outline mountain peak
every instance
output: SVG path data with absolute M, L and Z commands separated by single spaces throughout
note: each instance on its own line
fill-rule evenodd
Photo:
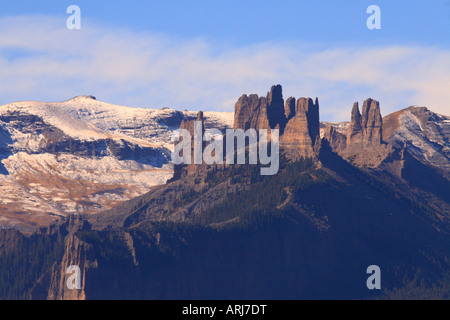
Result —
M 97 100 L 95 96 L 89 95 L 80 95 L 76 96 L 66 101 L 71 101 L 88 100 Z

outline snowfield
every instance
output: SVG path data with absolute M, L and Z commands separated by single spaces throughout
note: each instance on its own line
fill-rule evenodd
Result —
M 418 116 L 422 114 L 418 112 L 421 108 L 411 107 L 404 110 L 399 117 L 400 124 L 398 128 L 390 138 L 390 142 L 399 147 L 406 143 L 410 153 L 423 162 L 446 170 L 450 170 L 450 146 L 448 142 L 450 137 L 450 121 L 446 116 L 430 113 L 435 118 L 428 119 Z
M 66 101 L 49 103 L 45 102 L 25 101 L 7 104 L 0 107 L 0 226 L 5 227 L 14 226 L 26 232 L 70 214 L 91 214 L 108 209 L 124 201 L 143 194 L 154 186 L 163 184 L 173 176 L 173 167 L 170 162 L 170 153 L 173 148 L 172 133 L 179 128 L 180 120 L 195 118 L 196 111 L 179 111 L 167 108 L 161 109 L 133 108 L 101 102 L 90 96 L 79 96 Z M 203 112 L 207 126 L 223 129 L 232 127 L 234 116 L 231 112 Z

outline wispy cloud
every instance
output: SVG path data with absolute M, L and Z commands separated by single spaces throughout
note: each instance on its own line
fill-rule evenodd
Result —
M 85 20 L 81 30 L 71 31 L 65 28 L 65 21 L 55 17 L 37 16 L 0 18 L 0 104 L 20 100 L 64 100 L 80 94 L 92 94 L 107 102 L 139 107 L 158 107 L 167 106 L 179 108 L 232 111 L 236 100 L 243 93 L 254 93 L 265 94 L 272 84 L 282 84 L 285 96 L 319 96 L 322 120 L 347 120 L 352 103 L 370 97 L 380 100 L 383 114 L 411 105 L 425 105 L 438 112 L 450 115 L 450 51 L 446 49 L 398 46 L 354 48 L 348 47 L 334 48 L 320 47 L 295 42 L 269 43 L 240 47 L 219 43 L 211 39 L 178 39 L 159 34 L 143 33 L 97 25 Z

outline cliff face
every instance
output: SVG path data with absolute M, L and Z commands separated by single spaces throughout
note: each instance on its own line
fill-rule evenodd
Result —
M 60 261 L 56 261 L 48 271 L 42 275 L 30 291 L 30 299 L 47 300 L 86 300 L 86 275 L 90 269 L 94 269 L 98 267 L 96 255 L 91 245 L 79 239 L 79 237 L 75 234 L 79 231 L 85 231 L 89 230 L 89 225 L 87 221 L 78 216 L 69 216 L 65 224 L 58 230 L 54 230 L 50 227 L 47 233 L 53 233 L 58 232 L 64 234 L 67 232 L 64 242 L 63 254 Z M 69 266 L 75 266 L 79 267 L 80 273 L 79 272 L 81 289 L 71 289 L 66 285 L 69 278 L 73 273 L 67 273 Z
M 368 100 L 364 101 L 362 112 L 362 120 L 361 125 L 363 130 L 362 134 L 363 138 L 363 145 L 367 146 L 373 144 L 381 144 L 382 140 L 382 119 L 380 109 L 379 102 L 371 99 L 366 99 Z
M 297 159 L 300 157 L 315 157 L 314 147 L 316 140 L 319 136 L 319 105 L 317 97 L 315 102 L 310 98 L 300 98 L 297 100 L 293 97 L 288 98 L 285 104 L 282 94 L 282 88 L 280 85 L 273 86 L 266 97 L 259 97 L 254 94 L 249 96 L 245 95 L 241 96 L 235 106 L 235 112 L 234 129 L 240 129 L 247 130 L 251 128 L 256 129 L 274 129 L 278 128 L 280 131 L 280 149 L 288 159 Z
M 203 137 L 205 130 L 203 112 L 199 111 L 197 115 L 196 119 L 190 120 L 183 120 L 180 125 L 180 129 L 186 130 L 190 133 L 191 139 L 191 151 L 190 149 L 191 157 L 191 164 L 174 164 L 174 175 L 172 180 L 176 180 L 181 178 L 192 172 L 195 172 L 199 170 L 199 164 L 195 164 L 194 159 L 195 139 L 194 141 L 195 135 L 195 122 L 201 122 L 201 137 L 202 141 L 201 146 L 201 151 L 202 153 L 205 146 L 205 142 L 203 142 Z M 182 142 L 181 136 L 179 141 L 174 144 L 176 145 Z M 183 156 L 183 151 L 180 152 L 180 157 Z M 201 166 L 203 164 L 203 160 L 202 162 Z
M 324 138 L 327 139 L 332 149 L 345 159 L 358 166 L 373 167 L 378 167 L 392 154 L 393 150 L 392 146 L 385 144 L 382 140 L 382 129 L 383 123 L 381 115 L 380 106 L 379 102 L 370 98 L 365 100 L 363 104 L 362 113 L 360 113 L 358 101 L 354 103 L 351 113 L 351 121 L 348 127 L 345 137 L 330 126 L 326 127 L 324 133 Z
M 332 124 L 328 123 L 327 123 L 324 129 L 324 134 L 323 138 L 328 141 L 330 146 L 332 150 L 338 153 L 342 152 L 346 147 L 347 145 L 347 137 L 343 134 L 337 131 Z
M 269 128 L 268 118 L 267 113 L 267 98 L 252 94 L 248 96 L 244 94 L 244 95 L 240 97 L 235 106 L 234 126 L 233 127 L 235 130 L 239 128 L 245 130 L 252 128 L 256 129 Z
M 263 129 L 268 130 L 268 137 L 270 140 L 270 129 L 279 129 L 279 145 L 281 153 L 289 160 L 295 160 L 301 157 L 310 158 L 317 158 L 317 150 L 315 150 L 316 141 L 320 140 L 319 105 L 317 97 L 314 102 L 311 98 L 301 98 L 297 100 L 293 97 L 288 98 L 285 104 L 283 97 L 281 85 L 273 85 L 265 97 L 260 97 L 255 94 L 248 95 L 244 94 L 238 100 L 235 105 L 233 130 L 241 129 L 245 131 L 251 129 L 259 130 Z M 174 180 L 184 177 L 190 172 L 196 172 L 201 169 L 199 166 L 181 165 L 176 165 L 174 171 Z M 181 121 L 180 129 L 187 129 L 194 137 L 194 120 Z M 204 121 L 201 111 L 197 117 L 197 121 Z M 192 140 L 192 156 L 194 142 Z M 203 142 L 202 149 L 206 146 Z
M 15 247 L 23 236 L 19 231 L 13 228 L 10 228 L 6 229 L 0 229 L 0 255 L 7 252 Z
M 286 120 L 289 121 L 295 114 L 295 108 L 296 108 L 295 104 L 296 102 L 295 97 L 289 97 L 286 101 L 285 108 L 285 112 Z
M 347 146 L 358 145 L 362 148 L 365 148 L 369 146 L 382 144 L 382 120 L 379 103 L 378 101 L 368 98 L 370 99 L 365 100 L 363 105 L 362 114 L 359 111 L 358 103 L 356 101 L 353 107 L 351 115 L 351 121 L 347 133 Z
M 282 94 L 282 89 L 281 85 L 276 85 L 271 88 L 270 92 L 268 92 L 267 97 L 268 104 L 267 111 L 268 122 L 270 128 L 274 128 L 278 126 L 282 129 L 285 125 L 286 121 L 284 106 L 284 100 Z
M 267 129 L 274 128 L 278 125 L 284 127 L 286 119 L 284 109 L 284 101 L 282 95 L 282 89 L 281 85 L 276 85 L 271 88 L 266 97 L 260 97 L 256 94 L 252 94 L 248 96 L 245 94 L 240 97 L 235 105 L 234 129 L 240 129 L 247 130 L 251 128 L 256 129 Z
M 314 102 L 311 98 L 301 98 L 297 100 L 293 97 L 288 98 L 284 104 L 281 85 L 273 86 L 265 98 L 255 94 L 241 96 L 235 106 L 234 129 L 280 129 L 280 150 L 289 161 L 304 157 L 316 159 L 319 146 L 315 143 L 320 140 L 319 103 L 317 97 Z M 330 125 L 325 128 L 324 137 L 329 143 L 332 149 L 348 161 L 358 166 L 378 167 L 393 153 L 393 147 L 383 141 L 383 123 L 379 102 L 368 97 L 363 103 L 362 112 L 360 112 L 358 101 L 354 103 L 351 113 L 351 121 L 345 135 L 337 131 Z
M 49 281 L 49 285 L 47 299 L 52 300 L 86 300 L 86 295 L 85 291 L 86 281 L 85 276 L 88 268 L 95 266 L 95 262 L 91 262 L 87 257 L 91 247 L 90 245 L 85 243 L 74 235 L 71 235 L 66 238 L 64 255 L 62 261 L 58 264 L 54 264 L 50 272 Z M 66 273 L 69 266 L 74 265 L 80 267 L 81 289 L 69 289 L 67 285 L 67 281 L 70 274 Z
M 351 114 L 351 120 L 347 133 L 347 143 L 348 145 L 362 141 L 362 128 L 361 126 L 362 122 L 362 118 L 359 109 L 358 102 L 355 102 L 352 109 Z
M 280 147 L 285 153 L 288 158 L 295 159 L 299 157 L 314 157 L 314 149 L 313 149 L 316 139 L 319 135 L 319 108 L 318 103 L 314 104 L 311 98 L 301 98 L 297 100 L 295 111 L 293 114 L 289 112 L 289 121 L 287 123 L 285 129 L 280 138 Z M 294 98 L 290 98 L 290 104 Z M 289 111 L 292 109 L 289 106 Z

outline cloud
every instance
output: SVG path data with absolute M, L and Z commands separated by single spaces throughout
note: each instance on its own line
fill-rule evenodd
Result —
M 272 84 L 283 84 L 284 96 L 318 96 L 321 107 L 321 118 L 325 120 L 348 120 L 352 103 L 370 97 L 380 100 L 383 115 L 410 105 L 425 105 L 437 112 L 450 115 L 450 53 L 449 49 L 398 46 L 354 48 L 350 47 L 330 48 L 295 42 L 264 43 L 241 47 L 220 43 L 212 39 L 179 39 L 164 35 L 109 27 L 84 20 L 81 30 L 67 30 L 64 19 L 45 16 L 21 16 L 0 19 L 0 104 L 21 100 L 61 101 L 80 94 L 91 94 L 104 101 L 128 106 L 157 108 L 167 106 L 179 109 L 233 111 L 235 101 L 242 93 L 254 93 L 265 94 Z

